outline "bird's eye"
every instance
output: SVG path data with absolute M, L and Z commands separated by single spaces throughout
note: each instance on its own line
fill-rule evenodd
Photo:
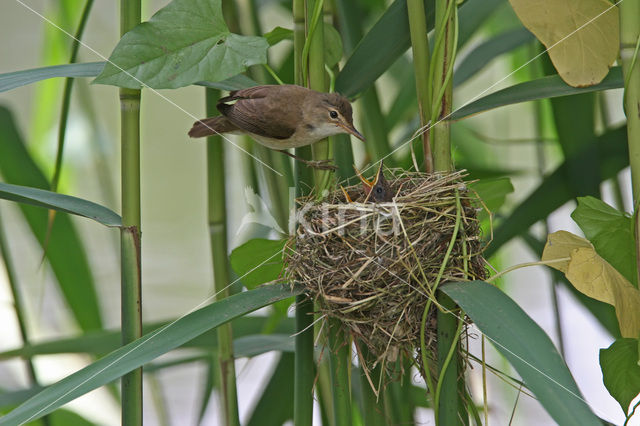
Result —
M 384 190 L 380 187 L 376 187 L 375 191 L 377 192 L 375 193 L 381 194 L 383 191 Z
M 337 118 L 338 117 L 338 113 L 334 110 L 331 110 L 329 113 L 330 117 L 333 119 Z

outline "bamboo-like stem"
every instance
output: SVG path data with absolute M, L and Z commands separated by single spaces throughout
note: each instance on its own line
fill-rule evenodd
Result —
M 315 376 L 314 347 L 313 318 L 313 303 L 306 295 L 300 295 L 295 298 L 295 312 L 296 326 L 294 372 L 294 425 L 299 426 L 311 426 L 313 415 L 313 388 Z M 306 17 L 304 0 L 293 0 L 294 38 L 294 68 L 295 84 L 304 85 L 302 69 L 302 53 L 305 41 L 305 25 Z M 299 196 L 309 192 L 313 183 L 313 177 L 310 168 L 296 160 L 295 165 L 296 195 Z M 309 146 L 295 149 L 296 156 L 307 159 L 311 159 L 311 150 Z
M 436 0 L 435 15 L 436 40 L 430 72 L 433 77 L 431 94 L 432 98 L 431 119 L 432 123 L 433 157 L 435 171 L 448 171 L 452 169 L 450 137 L 450 122 L 443 119 L 452 111 L 452 76 L 457 40 L 457 8 L 454 0 Z
M 330 319 L 328 324 L 327 337 L 329 348 L 329 358 L 332 389 L 333 420 L 335 425 L 348 425 L 352 424 L 351 413 L 350 388 L 348 379 L 349 375 L 351 347 L 346 343 L 347 339 L 341 324 L 338 320 Z M 322 18 L 323 0 L 307 0 L 306 28 L 309 46 L 308 74 L 309 78 L 308 84 L 310 88 L 323 92 L 327 90 L 324 54 L 324 27 Z M 313 160 L 323 160 L 328 158 L 331 148 L 329 140 L 323 140 L 312 145 Z M 329 180 L 329 171 L 315 170 L 315 190 L 318 197 L 326 187 Z M 348 178 L 350 174 L 343 177 Z
M 619 6 L 620 10 L 620 39 L 621 47 L 620 52 L 623 74 L 625 81 L 624 103 L 625 113 L 627 117 L 627 128 L 634 206 L 640 199 L 640 60 L 637 56 L 636 47 L 640 39 L 640 0 L 622 1 Z
M 56 192 L 58 187 L 61 172 L 66 130 L 70 106 L 71 94 L 75 78 L 66 78 L 64 87 L 62 104 L 60 120 L 58 132 L 58 143 L 53 177 L 51 183 L 51 191 Z M 79 24 L 73 39 L 69 63 L 76 63 L 81 40 L 94 0 L 87 0 L 81 16 Z
M 431 97 L 429 91 L 429 45 L 427 35 L 427 28 L 424 4 L 423 0 L 408 0 L 407 2 L 409 23 L 416 83 L 416 89 L 421 128 L 426 129 L 429 123 L 431 116 Z M 429 137 L 430 132 L 422 131 L 422 137 L 424 160 L 424 168 L 427 173 L 433 172 L 433 161 Z
M 141 226 L 140 203 L 140 106 L 141 90 L 122 88 L 120 91 L 121 118 L 121 175 L 122 197 L 121 262 L 121 323 L 123 344 L 129 343 L 142 336 L 141 299 Z M 142 367 L 122 376 L 122 424 L 126 426 L 142 425 Z M 141 2 L 133 0 L 121 0 L 121 36 L 140 23 L 141 18 Z
M 638 282 L 640 282 L 640 231 L 638 227 L 638 206 L 640 202 L 640 61 L 638 49 L 640 45 L 640 0 L 628 0 L 620 3 L 620 41 L 621 45 L 620 54 L 625 82 L 624 99 L 624 108 L 627 119 L 627 132 L 633 196 L 634 214 L 636 221 L 635 241 L 636 245 L 636 269 L 638 276 Z
M 457 8 L 454 0 L 435 0 L 435 29 L 436 39 L 430 73 L 432 77 L 432 123 L 436 124 L 432 128 L 434 170 L 445 172 L 452 170 L 453 166 L 451 156 L 450 123 L 446 120 L 438 122 L 447 116 L 452 110 L 452 74 L 457 44 Z M 457 337 L 458 322 L 455 313 L 460 311 L 451 298 L 439 291 L 436 298 L 444 310 L 439 309 L 437 313 L 437 359 L 439 380 L 435 397 L 436 411 L 436 425 L 468 424 L 468 415 L 466 414 L 464 396 L 465 392 L 464 377 L 461 373 L 462 363 L 459 357 L 459 342 Z M 450 353 L 455 354 L 450 366 L 447 360 Z
M 230 275 L 228 263 L 227 224 L 225 193 L 225 155 L 223 142 L 219 135 L 207 137 L 208 212 L 209 232 L 214 278 L 214 287 L 216 295 L 216 300 L 221 300 L 229 296 L 228 284 Z M 218 362 L 220 382 L 220 393 L 223 418 L 222 424 L 230 426 L 239 425 L 237 393 L 233 348 L 233 337 L 231 324 L 227 323 L 217 328 L 218 348 Z M 219 94 L 217 90 L 206 88 L 206 102 L 207 116 L 216 115 L 216 104 Z

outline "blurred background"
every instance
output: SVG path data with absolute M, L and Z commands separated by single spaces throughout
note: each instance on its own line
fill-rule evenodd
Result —
M 209 298 L 213 292 L 206 218 L 205 141 L 188 139 L 187 132 L 194 120 L 204 116 L 204 89 L 193 86 L 176 90 L 142 91 L 142 144 L 143 316 L 145 322 L 167 321 L 182 316 Z M 119 212 L 119 105 L 117 88 L 90 84 L 90 79 L 77 79 L 74 85 L 60 192 L 91 200 Z M 552 171 L 563 160 L 552 130 L 541 136 L 545 141 L 536 144 L 531 102 L 494 110 L 455 124 L 453 132 L 456 161 L 509 172 L 515 191 L 509 195 L 499 214 L 505 217 L 541 180 L 538 158 L 541 146 L 545 158 L 542 173 Z M 68 62 L 70 37 L 43 19 L 46 18 L 72 34 L 81 10 L 77 1 L 9 0 L 0 4 L 0 73 Z M 42 262 L 43 253 L 13 202 L 0 201 L 0 214 L 26 308 L 26 318 L 32 343 L 73 336 L 81 331 L 69 313 L 47 262 Z M 597 415 L 617 425 L 624 421 L 623 413 L 603 385 L 597 351 L 615 340 L 562 285 L 557 290 L 565 359 L 587 402 Z M 55 158 L 63 79 L 52 79 L 0 93 L 0 105 L 10 109 L 31 155 L 50 179 Z M 202 363 L 194 362 L 157 371 L 145 376 L 145 424 L 196 425 L 206 367 Z M 119 328 L 119 233 L 81 218 L 71 217 L 85 247 L 98 292 L 104 328 Z M 511 272 L 499 284 L 547 333 L 559 345 L 549 271 L 542 266 Z M 475 98 L 489 87 L 491 92 L 529 78 L 527 67 L 541 66 L 535 62 L 510 76 L 510 72 L 536 54 L 527 44 L 491 61 L 478 73 L 454 90 L 454 109 Z M 490 420 L 492 424 L 537 425 L 554 423 L 536 401 L 489 373 Z M 244 194 L 249 183 L 241 168 L 244 153 L 229 145 L 227 150 L 230 244 L 231 249 L 255 234 L 269 235 L 269 230 L 254 226 L 240 228 L 243 216 L 251 211 Z M 118 42 L 118 9 L 116 3 L 100 1 L 94 5 L 83 40 L 87 47 L 80 47 L 79 62 L 103 61 Z M 245 420 L 280 354 L 275 352 L 237 360 L 241 418 Z M 120 424 L 119 406 L 108 390 L 103 388 L 80 398 L 66 406 L 98 425 Z M 6 275 L 0 266 L 0 353 L 22 346 Z M 58 354 L 33 358 L 42 385 L 55 382 L 92 361 L 89 356 Z M 458 62 L 499 29 L 520 23 L 504 1 L 459 55 Z M 29 388 L 27 372 L 22 359 L 0 360 L 0 386 L 3 393 Z M 277 26 L 292 28 L 289 2 L 259 1 L 261 26 L 267 31 Z M 518 238 L 503 246 L 491 261 L 496 270 L 538 258 Z M 402 85 L 390 71 L 376 82 L 383 112 L 387 114 Z M 571 201 L 548 217 L 549 232 L 562 229 L 582 235 L 569 216 L 576 204 Z M 608 122 L 611 127 L 624 122 L 621 89 L 605 92 Z M 415 109 L 389 133 L 392 146 L 400 144 L 417 128 Z M 287 40 L 269 51 L 272 68 L 278 69 L 292 46 Z M 371 11 L 363 25 L 371 27 L 388 2 L 359 0 Z M 627 212 L 631 210 L 630 177 L 626 168 L 618 175 Z M 517 373 L 487 344 L 487 361 L 511 375 Z M 471 383 L 473 394 L 482 395 L 481 368 L 472 362 Z M 218 408 L 214 395 L 201 424 L 218 425 Z M 150 0 L 144 2 L 143 21 L 168 1 Z M 616 203 L 609 183 L 602 185 L 603 199 L 610 204 Z M 422 409 L 418 418 L 419 424 L 433 424 L 431 410 Z M 480 354 L 480 339 L 470 339 L 471 353 Z M 357 129 L 363 128 L 358 102 L 354 103 Z M 353 143 L 360 166 L 364 160 L 362 148 Z M 537 224 L 533 233 L 543 240 L 545 229 Z M 410 49 L 396 67 L 400 70 L 411 54 Z M 170 352 L 158 361 L 172 360 L 176 355 Z

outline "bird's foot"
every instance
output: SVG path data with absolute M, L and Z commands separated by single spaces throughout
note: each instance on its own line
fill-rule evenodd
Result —
M 306 160 L 302 161 L 308 166 L 319 170 L 325 170 L 336 171 L 338 167 L 334 165 L 331 161 L 332 160 Z

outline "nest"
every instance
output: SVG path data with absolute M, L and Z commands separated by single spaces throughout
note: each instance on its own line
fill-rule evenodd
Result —
M 425 340 L 429 360 L 436 360 L 436 310 L 433 288 L 436 283 L 483 279 L 486 273 L 481 253 L 480 225 L 476 217 L 477 196 L 470 193 L 462 180 L 464 172 L 445 174 L 430 174 L 394 171 L 389 179 L 394 197 L 392 202 L 347 202 L 343 190 L 332 191 L 321 203 L 310 197 L 297 200 L 299 211 L 297 232 L 292 242 L 296 250 L 289 250 L 286 259 L 287 278 L 304 286 L 321 314 L 328 318 L 336 318 L 355 342 L 361 365 L 366 372 L 381 362 L 389 376 L 396 360 L 414 360 L 421 373 L 425 374 L 419 353 L 421 321 L 429 299 L 433 300 L 426 322 Z M 344 188 L 353 199 L 365 200 L 362 184 Z M 455 232 L 456 236 L 450 254 L 446 255 Z M 361 351 L 361 342 L 366 345 L 367 351 Z

